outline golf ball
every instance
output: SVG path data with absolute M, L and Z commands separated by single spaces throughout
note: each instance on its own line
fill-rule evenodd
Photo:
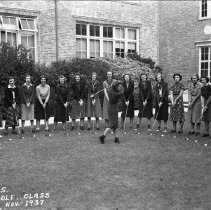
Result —
M 137 134 L 138 135 L 140 135 L 139 131 Z
M 33 135 L 34 139 L 36 136 L 37 135 Z
M 48 135 L 51 136 L 51 134 Z
M 152 135 L 152 133 L 149 134 Z
M 80 135 L 80 133 L 77 134 Z
M 161 136 L 162 137 L 164 137 L 163 133 Z
M 10 141 L 12 141 L 11 137 L 9 140 Z
M 196 143 L 199 141 L 195 140 L 195 144 Z
M 186 138 L 187 142 L 189 139 L 190 138 Z
M 176 136 L 172 137 L 175 138 L 176 138 Z
M 123 133 L 126 134 L 126 132 Z
M 207 145 L 208 144 L 203 145 L 206 147 Z

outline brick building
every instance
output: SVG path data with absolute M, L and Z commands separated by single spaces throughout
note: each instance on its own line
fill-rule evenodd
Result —
M 0 40 L 5 40 L 10 41 L 12 36 L 12 43 L 17 44 L 22 43 L 27 47 L 32 49 L 32 57 L 37 61 L 49 63 L 58 59 L 68 59 L 73 57 L 90 58 L 90 57 L 105 56 L 109 57 L 122 56 L 129 51 L 135 51 L 140 53 L 145 57 L 152 57 L 156 62 L 158 58 L 158 3 L 154 2 L 140 2 L 102 1 L 68 1 L 56 0 L 16 1 L 0 1 L 0 7 L 1 23 L 0 27 L 1 33 Z M 5 24 L 9 21 L 9 25 Z M 5 32 L 7 35 L 5 38 Z
M 113 57 L 122 56 L 129 51 L 135 51 L 146 57 L 151 57 L 159 65 L 173 73 L 180 72 L 187 80 L 193 72 L 210 76 L 211 60 L 211 41 L 210 37 L 211 15 L 211 1 L 202 0 L 198 1 L 91 1 L 33 0 L 22 1 L 20 0 L 6 1 L 4 0 L 0 2 L 0 41 L 9 41 L 12 45 L 22 44 L 31 50 L 29 55 L 36 61 L 49 63 L 56 60 L 77 57 L 86 58 L 102 56 Z
M 161 1 L 159 7 L 159 65 L 163 66 L 165 70 L 166 69 L 173 73 L 178 72 L 184 75 L 185 80 L 190 79 L 191 74 L 195 73 L 199 73 L 199 75 L 206 75 L 210 77 L 211 67 L 211 1 L 201 0 L 199 1 Z

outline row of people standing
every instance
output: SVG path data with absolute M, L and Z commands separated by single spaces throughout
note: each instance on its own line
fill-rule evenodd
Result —
M 109 121 L 108 110 L 109 99 L 108 95 L 108 91 L 115 81 L 112 77 L 112 73 L 110 70 L 107 74 L 107 79 L 103 83 L 104 98 L 103 103 L 103 108 L 102 110 L 99 95 L 102 87 L 97 79 L 97 74 L 93 72 L 91 81 L 86 84 L 81 79 L 80 74 L 76 74 L 74 82 L 70 87 L 66 84 L 64 75 L 59 77 L 59 83 L 56 87 L 55 110 L 54 124 L 56 129 L 58 122 L 62 122 L 64 130 L 70 114 L 72 121 L 71 130 L 75 129 L 75 123 L 76 119 L 80 118 L 80 129 L 84 130 L 84 117 L 88 116 L 88 131 L 91 127 L 91 117 L 96 117 L 96 129 L 99 129 L 99 118 L 102 117 L 105 121 L 105 127 L 107 127 Z M 153 116 L 152 111 L 154 102 L 155 110 L 155 117 L 158 122 L 158 130 L 161 131 L 161 121 L 164 121 L 164 132 L 167 131 L 167 127 L 169 102 L 169 91 L 170 93 L 170 100 L 172 105 L 170 108 L 170 119 L 173 123 L 173 128 L 171 132 L 176 132 L 177 122 L 179 123 L 179 133 L 181 133 L 185 119 L 183 101 L 183 96 L 184 86 L 181 82 L 182 78 L 180 74 L 173 74 L 174 83 L 169 89 L 167 82 L 164 81 L 161 74 L 156 74 L 156 85 L 152 89 L 152 84 L 148 79 L 146 74 L 141 74 L 139 85 L 139 93 L 138 97 L 139 103 L 139 110 L 138 119 L 136 127 L 139 128 L 142 118 L 148 118 L 148 129 L 151 129 L 151 119 Z M 32 132 L 35 132 L 34 125 L 34 118 L 37 122 L 36 130 L 39 131 L 40 127 L 40 120 L 45 118 L 46 131 L 49 131 L 48 123 L 49 113 L 50 86 L 46 84 L 46 79 L 43 75 L 41 78 L 41 84 L 35 88 L 31 81 L 31 76 L 27 75 L 25 84 L 19 88 L 15 87 L 14 78 L 10 78 L 8 87 L 5 90 L 5 110 L 6 116 L 5 133 L 8 134 L 8 127 L 13 127 L 12 132 L 16 133 L 15 128 L 18 124 L 18 119 L 22 119 L 22 128 L 21 132 L 24 133 L 25 120 L 30 120 Z M 210 111 L 209 105 L 210 99 L 208 100 L 210 94 L 207 78 L 202 76 L 203 88 L 197 75 L 192 75 L 193 87 L 189 92 L 189 109 L 190 121 L 192 124 L 192 129 L 190 133 L 199 133 L 200 123 L 197 123 L 197 131 L 194 131 L 195 125 L 201 114 L 200 108 Z M 122 97 L 123 111 L 121 115 L 121 128 L 124 128 L 125 117 L 130 117 L 130 127 L 133 128 L 134 112 L 134 82 L 129 74 L 125 74 L 123 81 L 124 92 Z M 210 114 L 204 115 L 205 123 L 205 136 L 208 135 L 209 122 Z M 18 115 L 21 108 L 21 116 Z

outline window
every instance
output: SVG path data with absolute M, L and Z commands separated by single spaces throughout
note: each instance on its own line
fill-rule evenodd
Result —
M 130 42 L 128 44 L 128 53 L 135 53 L 136 51 L 136 43 Z
M 16 17 L 2 16 L 2 25 L 4 29 L 17 30 L 18 30 L 18 21 Z
M 201 3 L 201 17 L 207 17 L 207 0 L 202 0 Z
M 16 47 L 17 45 L 17 37 L 16 33 L 9 32 L 5 31 L 1 31 L 0 36 L 0 42 L 6 42 L 11 44 L 9 45 Z
M 84 39 L 77 38 L 76 40 L 77 44 L 76 57 L 83 58 L 87 58 L 87 41 L 88 40 Z
M 90 25 L 90 36 L 94 36 L 99 37 L 100 35 L 100 27 L 98 26 Z
M 103 29 L 103 37 L 112 38 L 113 36 L 113 28 L 111 27 L 104 26 Z
M 116 28 L 116 38 L 120 39 L 124 39 L 125 37 L 125 30 L 121 28 Z
M 21 18 L 20 21 L 22 31 L 23 30 L 32 31 L 36 31 L 36 27 L 35 22 L 33 19 L 25 19 Z
M 211 18 L 211 1 L 209 0 L 203 0 L 199 1 L 200 3 L 200 17 L 198 18 L 204 19 Z
M 113 42 L 111 41 L 103 41 L 103 57 L 106 57 L 113 58 Z
M 26 49 L 30 50 L 29 53 L 29 57 L 31 60 L 35 60 L 35 39 L 33 34 L 23 34 L 25 35 L 21 35 L 21 43 Z
M 199 60 L 200 58 L 200 75 L 202 76 L 206 76 L 210 77 L 211 75 L 211 47 L 209 46 L 203 46 L 205 47 L 201 47 L 200 50 L 201 51 L 200 54 L 201 54 Z
M 128 39 L 131 40 L 136 40 L 136 30 L 134 29 L 128 29 Z
M 37 47 L 36 40 L 37 34 L 36 32 L 37 30 L 35 22 L 35 19 L 17 17 L 13 16 L 0 16 L 0 42 L 6 42 L 11 44 L 9 45 L 16 47 L 16 46 L 21 44 L 26 48 L 29 50 L 29 58 L 33 60 L 35 60 L 37 52 Z
M 121 26 L 112 26 L 92 24 L 87 23 L 83 22 L 76 22 L 76 42 L 77 44 L 76 57 L 83 58 L 109 57 L 110 58 L 120 57 L 124 57 L 126 53 L 130 52 L 138 52 L 139 48 L 139 40 L 138 36 L 139 28 L 129 28 Z
M 116 42 L 115 49 L 115 53 L 116 57 L 122 57 L 123 58 L 125 54 L 125 43 L 123 42 Z
M 79 35 L 87 35 L 86 25 L 84 24 L 76 24 L 76 34 Z
M 91 38 L 90 43 L 90 58 L 100 57 L 100 41 L 98 40 L 92 40 Z

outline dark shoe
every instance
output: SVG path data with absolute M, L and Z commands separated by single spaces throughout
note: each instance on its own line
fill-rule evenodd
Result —
M 116 136 L 114 142 L 116 143 L 120 143 L 118 136 L 117 138 Z
M 96 130 L 100 130 L 99 126 L 97 129 L 96 127 Z
M 8 130 L 5 130 L 4 132 L 4 136 L 5 134 L 7 137 L 8 133 Z
M 196 133 L 193 131 L 191 131 L 187 134 L 191 134 L 189 135 Z
M 87 130 L 88 131 L 92 130 L 88 127 Z
M 36 131 L 33 127 L 31 131 L 32 133 L 36 133 Z
M 159 132 L 161 131 L 161 128 L 159 126 L 156 131 Z
M 71 126 L 70 130 L 74 130 L 75 128 L 75 126 Z
M 103 144 L 104 144 L 105 136 L 103 135 L 99 137 L 100 143 Z
M 179 129 L 178 134 L 182 134 L 183 132 L 184 131 L 180 130 Z
M 24 134 L 25 132 L 25 130 L 23 129 L 21 129 L 21 134 Z
M 136 128 L 139 129 L 140 125 L 138 124 L 137 123 Z
M 176 130 L 173 130 L 173 129 L 169 132 L 172 133 L 176 133 Z
M 204 137 L 209 137 L 209 134 L 205 134 L 205 133 L 201 136 Z
M 84 130 L 84 126 L 80 126 L 80 130 L 83 131 Z
M 200 134 L 200 132 L 195 132 L 195 136 L 199 136 Z
M 18 135 L 17 134 L 19 133 L 15 130 L 12 130 L 12 134 Z
M 45 129 L 45 132 L 50 132 L 50 131 L 49 127 L 48 129 Z

